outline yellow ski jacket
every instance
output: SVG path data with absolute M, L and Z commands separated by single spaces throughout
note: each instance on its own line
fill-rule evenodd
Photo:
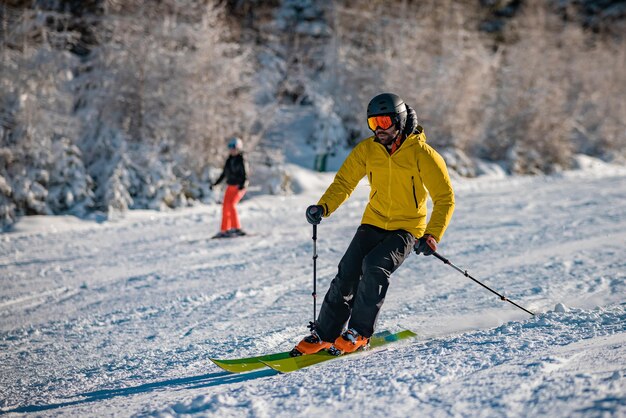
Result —
M 363 177 L 367 176 L 371 188 L 368 203 L 362 218 L 362 224 L 372 225 L 388 230 L 402 229 L 411 233 L 417 238 L 430 233 L 439 243 L 453 215 L 455 203 L 454 194 L 446 165 L 442 157 L 426 143 L 426 136 L 420 126 L 417 132 L 408 136 L 399 148 L 390 156 L 385 146 L 376 141 L 374 136 L 368 138 L 358 144 L 347 157 L 331 184 L 317 204 L 324 206 L 325 218 L 334 212 L 350 195 Z M 427 207 L 426 202 L 429 193 L 434 204 L 432 213 L 427 224 Z

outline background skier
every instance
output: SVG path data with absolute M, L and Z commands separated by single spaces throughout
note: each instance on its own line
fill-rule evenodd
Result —
M 359 143 L 347 157 L 331 184 L 316 205 L 309 206 L 306 211 L 307 222 L 315 225 L 335 211 L 349 196 L 362 178 L 367 176 L 371 189 L 368 202 L 359 227 L 340 262 L 337 274 L 330 284 L 316 321 L 310 324 L 311 334 L 303 339 L 291 352 L 292 356 L 315 353 L 326 348 L 337 353 L 354 351 L 366 345 L 373 333 L 376 320 L 385 298 L 390 276 L 402 263 L 413 249 L 419 254 L 430 255 L 434 252 L 450 221 L 455 205 L 453 190 L 444 160 L 433 148 L 426 144 L 426 137 L 414 110 L 395 94 L 384 93 L 372 98 L 367 109 L 367 122 L 374 135 Z M 433 210 L 427 223 L 427 192 L 433 201 Z
M 241 236 L 246 234 L 241 228 L 240 220 L 236 209 L 236 205 L 242 198 L 245 195 L 248 182 L 247 172 L 248 174 L 247 165 L 243 153 L 243 143 L 240 138 L 234 137 L 228 142 L 229 156 L 224 165 L 223 171 L 217 180 L 212 184 L 211 188 L 226 179 L 227 186 L 224 195 L 222 211 L 222 219 L 220 232 L 214 236 L 218 238 L 225 237 Z

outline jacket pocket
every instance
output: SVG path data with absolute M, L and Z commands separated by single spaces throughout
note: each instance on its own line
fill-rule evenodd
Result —
M 377 193 L 377 190 L 374 190 L 373 181 L 373 174 L 371 170 L 369 173 L 369 180 L 370 186 L 374 191 L 372 195 L 370 196 L 370 200 L 372 200 Z

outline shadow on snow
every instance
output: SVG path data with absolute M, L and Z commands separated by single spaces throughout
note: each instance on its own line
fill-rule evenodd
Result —
M 182 386 L 188 389 L 195 389 L 236 383 L 275 375 L 279 373 L 271 369 L 262 370 L 240 374 L 232 374 L 228 372 L 221 372 L 183 378 L 173 379 L 130 387 L 117 389 L 103 390 L 82 393 L 75 396 L 83 399 L 73 400 L 49 404 L 31 405 L 22 406 L 14 409 L 0 411 L 0 415 L 10 413 L 22 413 L 43 411 L 110 399 L 121 396 L 130 396 L 135 394 L 144 393 L 165 389 Z

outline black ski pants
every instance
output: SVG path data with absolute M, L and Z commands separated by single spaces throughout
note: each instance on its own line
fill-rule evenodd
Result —
M 415 239 L 412 234 L 403 230 L 388 231 L 371 225 L 361 224 L 339 264 L 337 275 L 332 281 L 326 294 L 317 319 L 316 330 L 322 340 L 332 342 L 342 333 L 344 327 L 349 319 L 348 328 L 353 328 L 362 336 L 369 337 L 373 334 L 375 323 L 386 296 L 390 276 L 412 252 Z

